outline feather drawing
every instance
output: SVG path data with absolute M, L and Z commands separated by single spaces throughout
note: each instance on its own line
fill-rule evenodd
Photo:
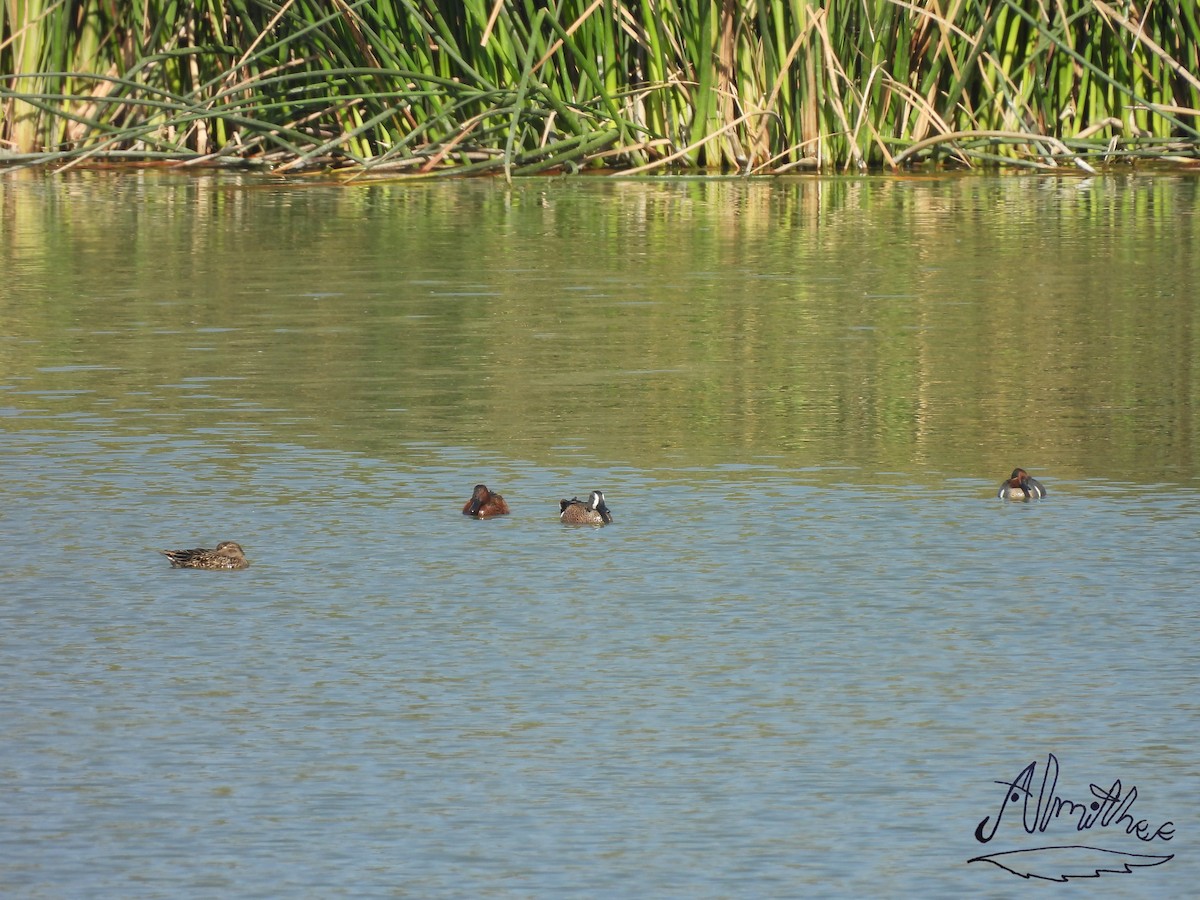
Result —
M 1073 878 L 1094 878 L 1104 874 L 1130 874 L 1134 868 L 1160 865 L 1172 859 L 1173 855 L 1159 855 L 1137 854 L 1079 845 L 1070 845 L 1001 852 L 969 859 L 967 863 L 987 861 L 1025 879 L 1034 878 L 1064 883 Z

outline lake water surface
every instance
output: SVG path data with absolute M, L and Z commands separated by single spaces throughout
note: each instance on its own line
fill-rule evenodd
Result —
M 555 181 L 312 185 L 249 178 L 86 173 L 0 180 L 0 722 L 0 894 L 17 897 L 601 897 L 1188 896 L 1200 878 L 1200 681 L 1196 589 L 1200 576 L 1200 181 L 1181 177 Z M 1052 753 L 1061 770 L 1049 793 L 1086 805 L 1120 781 L 1122 811 L 1174 836 L 1142 842 L 1113 817 L 1080 832 L 1070 808 L 1029 835 L 1013 802 L 987 844 L 974 835 L 1032 762 L 1030 822 Z M 976 856 L 1067 845 L 1145 868 L 1064 884 L 1018 877 Z M 253 562 L 246 572 L 173 571 L 155 549 L 210 546 L 237 539 Z M 602 488 L 616 520 L 606 528 L 562 526 L 557 501 Z M 1002 504 L 994 492 L 1017 464 L 1047 484 L 1045 501 Z M 509 498 L 511 516 L 478 523 L 459 512 L 481 480 Z M 1080 856 L 1021 855 L 1040 874 L 1079 874 Z

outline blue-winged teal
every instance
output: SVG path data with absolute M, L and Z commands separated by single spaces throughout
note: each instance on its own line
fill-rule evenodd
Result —
M 220 569 L 246 569 L 249 564 L 240 545 L 231 541 L 223 541 L 213 550 L 200 548 L 174 551 L 162 550 L 157 551 L 168 557 L 173 568 Z
M 1021 468 L 1015 468 L 1009 479 L 1002 483 L 997 495 L 1000 499 L 1013 500 L 1024 500 L 1045 498 L 1047 492 L 1043 485 Z
M 509 507 L 502 496 L 489 490 L 484 484 L 477 484 L 474 489 L 472 497 L 463 508 L 463 514 L 481 519 L 496 516 L 509 514 Z
M 613 522 L 611 512 L 605 503 L 604 494 L 600 491 L 592 491 L 587 503 L 576 498 L 560 500 L 560 518 L 564 523 L 601 525 Z

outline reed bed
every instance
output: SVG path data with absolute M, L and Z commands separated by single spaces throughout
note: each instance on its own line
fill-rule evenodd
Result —
M 163 160 L 265 167 L 273 172 L 343 169 L 352 177 L 373 173 L 514 175 L 588 169 L 634 172 L 696 170 L 751 173 L 892 168 L 921 163 L 1085 167 L 1121 159 L 1197 159 L 1200 146 L 1200 14 L 1197 4 L 1122 0 L 518 0 L 141 0 L 0 0 L 0 74 L 0 112 L 0 167 L 70 165 L 87 160 Z

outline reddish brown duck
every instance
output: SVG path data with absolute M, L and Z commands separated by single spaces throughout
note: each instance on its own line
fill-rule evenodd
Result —
M 500 494 L 490 491 L 485 484 L 476 484 L 471 499 L 467 502 L 462 511 L 464 515 L 475 517 L 480 519 L 509 514 L 510 510 L 504 498 Z

